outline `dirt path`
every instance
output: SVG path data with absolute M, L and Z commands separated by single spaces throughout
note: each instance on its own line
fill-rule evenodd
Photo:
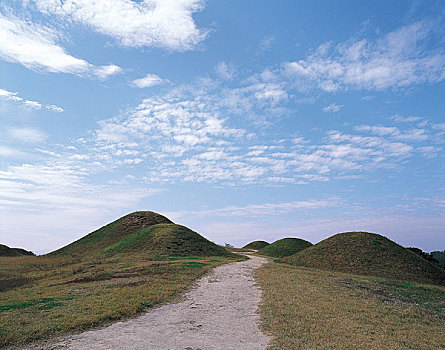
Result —
M 267 261 L 263 258 L 253 256 L 247 261 L 232 263 L 215 268 L 211 274 L 199 280 L 196 287 L 186 294 L 185 301 L 179 303 L 165 305 L 152 310 L 138 318 L 123 322 L 119 322 L 100 330 L 84 332 L 78 335 L 66 336 L 56 343 L 42 347 L 46 349 L 92 349 L 99 350 L 103 349 L 186 350 L 231 349 L 242 350 L 265 349 L 269 338 L 260 332 L 258 325 L 259 316 L 255 313 L 260 300 L 261 292 L 256 286 L 252 274 L 254 270 Z

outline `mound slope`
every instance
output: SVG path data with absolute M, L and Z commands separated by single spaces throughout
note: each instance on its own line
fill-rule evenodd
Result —
M 0 256 L 9 257 L 29 255 L 35 255 L 33 252 L 29 251 L 19 248 L 11 248 L 5 245 L 1 244 L 0 245 Z
M 296 253 L 313 245 L 311 243 L 303 239 L 295 238 L 285 238 L 278 240 L 267 246 L 259 250 L 260 253 L 268 256 L 275 257 L 279 258 L 288 256 Z
M 142 252 L 150 256 L 160 255 L 175 256 L 231 256 L 232 254 L 225 249 L 206 239 L 197 233 L 184 226 L 173 224 L 159 224 L 144 228 L 126 236 L 116 243 L 106 248 L 103 252 L 108 255 L 112 255 L 120 253 L 129 253 Z
M 385 237 L 377 234 L 365 232 L 348 232 L 337 234 L 291 256 L 281 259 L 281 261 L 294 265 L 366 275 L 376 276 L 402 280 L 409 280 L 419 282 L 445 285 L 445 272 L 431 263 L 409 250 L 399 245 Z
M 259 240 L 260 241 L 254 241 L 249 243 L 242 248 L 250 249 L 259 250 L 271 244 L 267 242 Z
M 74 255 L 78 256 L 91 255 L 99 252 L 122 239 L 123 238 L 139 230 L 146 227 L 159 224 L 169 224 L 173 222 L 166 217 L 157 213 L 149 211 L 139 211 L 126 215 L 111 223 L 89 234 L 70 244 L 51 253 L 51 255 Z

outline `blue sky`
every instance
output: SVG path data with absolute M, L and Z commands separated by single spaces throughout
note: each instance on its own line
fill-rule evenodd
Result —
M 341 231 L 362 230 L 380 233 L 405 246 L 416 246 L 428 251 L 445 249 L 445 4 L 441 1 L 308 1 L 96 0 L 5 0 L 0 6 L 0 242 L 41 252 L 58 248 L 133 210 L 153 210 L 195 230 L 215 242 L 242 245 L 257 238 L 271 241 L 291 235 L 315 242 Z

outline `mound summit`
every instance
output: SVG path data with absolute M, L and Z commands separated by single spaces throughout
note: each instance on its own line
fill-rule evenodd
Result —
M 356 274 L 369 275 L 401 280 L 409 280 L 418 282 L 445 285 L 445 272 L 433 264 L 409 250 L 381 235 L 367 232 L 347 232 L 337 234 L 318 243 L 300 252 L 284 258 L 280 261 L 294 265 L 317 268 L 327 270 L 332 270 Z
M 199 234 L 184 226 L 178 225 L 162 215 L 149 211 L 142 211 L 129 214 L 113 222 L 50 254 L 55 255 L 89 256 L 93 255 L 110 256 L 117 254 L 128 254 L 141 253 L 149 257 L 160 256 L 233 256 L 227 250 L 209 241 Z
M 259 241 L 254 241 L 249 243 L 242 248 L 249 249 L 259 250 L 269 245 L 271 244 L 265 241 L 257 240 Z
M 267 246 L 263 248 L 258 251 L 262 254 L 273 257 L 280 258 L 284 257 L 289 256 L 309 247 L 313 244 L 303 239 L 295 238 L 284 238 L 279 240 L 278 240 Z
M 32 252 L 21 248 L 11 248 L 5 245 L 1 244 L 0 245 L 0 256 L 5 257 L 27 256 L 31 256 L 36 255 Z

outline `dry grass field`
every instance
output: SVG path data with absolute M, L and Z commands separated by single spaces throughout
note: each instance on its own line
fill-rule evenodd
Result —
M 445 349 L 445 286 L 425 285 L 373 277 L 361 276 L 338 272 L 326 271 L 277 263 L 269 263 L 257 270 L 256 277 L 263 290 L 263 300 L 260 308 L 263 330 L 274 337 L 270 349 L 416 349 Z
M 119 255 L 103 259 L 78 259 L 67 257 L 28 257 L 0 258 L 0 347 L 10 344 L 19 344 L 64 333 L 83 330 L 115 320 L 134 316 L 154 305 L 169 301 L 189 287 L 198 278 L 215 266 L 234 260 L 230 257 L 168 257 L 148 258 L 143 254 L 126 256 Z

